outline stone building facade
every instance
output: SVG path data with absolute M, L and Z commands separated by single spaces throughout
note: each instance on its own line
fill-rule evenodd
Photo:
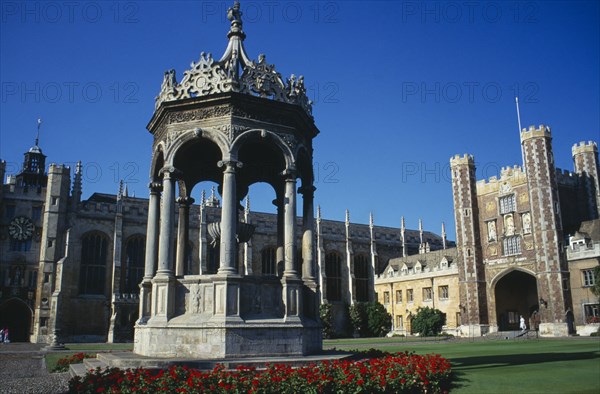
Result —
M 477 181 L 475 177 L 475 161 L 471 155 L 456 156 L 451 159 L 451 166 L 458 253 L 458 269 L 463 330 L 480 334 L 488 332 L 517 329 L 520 314 L 528 320 L 536 310 L 541 318 L 540 331 L 542 335 L 568 335 L 566 313 L 581 301 L 569 285 L 571 269 L 567 252 L 569 234 L 577 230 L 583 221 L 599 219 L 598 154 L 596 142 L 581 143 L 573 147 L 574 173 L 555 169 L 550 128 L 544 126 L 532 127 L 521 131 L 524 167 L 503 167 L 499 178 L 493 177 L 488 180 Z
M 0 326 L 9 327 L 14 340 L 49 343 L 56 328 L 63 341 L 132 341 L 135 321 L 139 318 L 139 285 L 144 273 L 145 249 L 149 199 L 129 196 L 125 186 L 115 194 L 93 193 L 86 199 L 81 199 L 83 189 L 81 164 L 74 168 L 52 164 L 41 174 L 39 185 L 27 186 L 22 182 L 28 165 L 17 175 L 5 175 L 5 162 L 0 162 L 0 175 L 7 180 L 2 186 L 0 197 L 0 273 L 1 277 Z M 322 290 L 319 294 L 320 302 L 329 302 L 339 309 L 352 302 L 374 300 L 373 278 L 383 272 L 389 260 L 403 253 L 403 244 L 408 254 L 418 253 L 421 233 L 417 230 L 405 230 L 405 243 L 401 239 L 401 229 L 367 224 L 326 220 L 318 208 L 315 220 L 315 251 Z M 283 273 L 283 261 L 277 257 L 277 215 L 251 211 L 249 204 L 239 213 L 243 220 L 255 227 L 252 237 L 239 248 L 237 262 L 239 271 L 247 275 L 263 275 L 277 280 Z M 205 256 L 207 273 L 217 269 L 218 249 L 213 246 L 208 224 L 220 220 L 221 203 L 215 190 L 196 204 L 189 205 L 189 244 L 182 275 L 195 275 L 199 273 L 201 256 Z M 20 242 L 8 233 L 12 223 L 19 216 L 33 223 L 33 233 Z M 425 230 L 422 237 L 434 249 L 442 249 L 443 237 Z M 301 238 L 302 221 L 298 220 L 298 242 Z
M 457 248 L 451 248 L 432 251 L 391 259 L 388 265 L 375 281 L 375 288 L 378 302 L 384 305 L 392 317 L 392 333 L 400 335 L 411 335 L 411 320 L 421 306 L 438 309 L 446 315 L 446 323 L 444 327 L 444 332 L 455 334 L 461 334 L 457 329 L 461 324 L 461 311 L 459 307 L 459 298 L 458 271 L 456 259 L 457 255 Z

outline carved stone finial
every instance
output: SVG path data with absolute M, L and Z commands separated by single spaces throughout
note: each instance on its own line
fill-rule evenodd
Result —
M 293 104 L 301 106 L 308 115 L 312 117 L 312 101 L 308 99 L 303 76 L 297 77 L 293 74 L 286 82 L 276 70 L 274 64 L 267 63 L 265 54 L 260 54 L 257 61 L 251 60 L 246 52 L 243 43 L 246 36 L 242 29 L 241 9 L 238 0 L 227 10 L 227 17 L 231 22 L 231 27 L 228 34 L 229 42 L 224 54 L 219 61 L 215 61 L 209 53 L 207 57 L 203 51 L 198 62 L 192 62 L 190 70 L 185 71 L 183 79 L 178 84 L 174 70 L 169 70 L 165 72 L 161 89 L 155 103 L 156 110 L 164 102 L 229 92 L 237 92 Z
M 241 22 L 241 17 L 243 14 L 240 9 L 240 3 L 239 1 L 235 1 L 233 6 L 228 9 L 227 17 L 229 21 L 234 22 L 232 21 L 237 21 Z
M 317 221 L 321 221 L 321 209 L 320 205 L 317 205 Z
M 372 229 L 374 226 L 374 217 L 372 212 L 370 212 L 370 215 L 369 224 Z
M 350 222 L 350 216 L 349 211 L 347 208 L 345 211 L 345 220 L 346 224 L 349 224 Z
M 201 206 L 204 206 L 206 203 L 206 192 L 203 188 L 201 195 Z

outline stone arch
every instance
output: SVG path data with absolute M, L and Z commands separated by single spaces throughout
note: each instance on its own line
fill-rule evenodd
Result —
M 499 331 L 514 330 L 519 330 L 519 324 L 520 316 L 524 317 L 527 323 L 535 310 L 539 311 L 537 284 L 537 280 L 535 274 L 528 270 L 518 267 L 513 267 L 502 272 L 497 275 L 490 284 L 491 288 L 490 294 L 494 297 L 491 304 L 495 309 L 491 314 L 493 319 L 495 318 Z
M 33 312 L 31 308 L 26 302 L 19 298 L 13 297 L 0 304 L 0 329 L 8 328 L 9 332 L 9 338 L 11 342 L 28 342 L 31 333 Z
M 242 141 L 232 149 L 232 156 L 236 157 L 242 164 L 237 179 L 237 197 L 239 202 L 247 194 L 249 187 L 253 184 L 263 182 L 269 185 L 274 189 L 276 197 L 278 201 L 283 199 L 284 187 L 284 178 L 283 174 L 286 169 L 294 168 L 293 159 L 289 150 L 286 152 L 277 141 L 281 142 L 278 136 L 268 132 L 266 137 L 257 131 L 255 132 L 247 132 L 243 135 L 243 139 L 236 141 Z
M 511 267 L 507 269 L 496 274 L 492 279 L 489 284 L 489 289 L 494 289 L 498 281 L 508 274 L 509 274 L 514 271 L 521 271 L 527 274 L 529 274 L 535 277 L 536 276 L 535 272 L 532 271 L 521 267 Z
M 262 129 L 252 129 L 244 132 L 237 137 L 230 148 L 230 154 L 232 158 L 238 158 L 239 152 L 248 141 L 256 138 L 270 142 L 279 149 L 284 158 L 286 168 L 295 168 L 296 157 L 294 153 L 287 143 L 278 135 L 276 133 Z
M 199 137 L 182 139 L 176 149 L 172 149 L 172 156 L 168 157 L 167 161 L 180 172 L 178 181 L 180 196 L 190 196 L 192 190 L 195 185 L 203 181 L 211 181 L 221 185 L 223 170 L 218 167 L 218 163 L 223 159 L 223 152 L 221 146 L 213 140 L 201 136 Z
M 155 148 L 152 156 L 150 168 L 150 179 L 154 182 L 160 180 L 159 171 L 165 166 L 164 148 L 163 144 L 159 143 Z
M 195 129 L 187 131 L 178 136 L 171 143 L 167 150 L 166 157 L 166 162 L 176 167 L 175 164 L 175 159 L 177 156 L 180 149 L 185 146 L 196 140 L 202 140 L 210 142 L 216 145 L 219 149 L 221 153 L 221 157 L 226 158 L 230 150 L 228 142 L 223 133 L 205 129 L 195 128 Z

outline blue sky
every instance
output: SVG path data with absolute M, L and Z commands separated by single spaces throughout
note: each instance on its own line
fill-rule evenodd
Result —
M 303 74 L 314 103 L 314 118 L 321 132 L 315 142 L 316 202 L 321 205 L 324 217 L 343 221 L 345 208 L 350 210 L 352 222 L 368 223 L 369 211 L 374 213 L 376 225 L 399 226 L 403 214 L 409 228 L 416 228 L 421 217 L 425 228 L 439 233 L 442 220 L 446 223 L 450 239 L 455 237 L 448 163 L 453 154 L 473 153 L 478 166 L 478 180 L 497 174 L 502 166 L 520 164 L 521 158 L 514 95 L 520 95 L 522 126 L 546 124 L 552 127 L 556 165 L 572 170 L 571 145 L 582 140 L 600 140 L 600 3 L 596 1 L 536 1 L 442 2 L 400 1 L 378 2 L 312 1 L 242 1 L 246 49 L 254 60 L 263 52 L 283 76 Z M 146 131 L 165 70 L 175 68 L 179 79 L 203 50 L 219 58 L 226 47 L 228 24 L 224 13 L 233 1 L 1 1 L 0 76 L 1 84 L 0 157 L 7 161 L 9 174 L 19 170 L 23 154 L 34 142 L 37 117 L 43 120 L 40 144 L 49 162 L 84 163 L 84 198 L 95 191 L 115 193 L 120 179 L 126 179 L 130 192 L 146 198 L 152 136 Z M 266 186 L 251 187 L 252 209 L 271 212 L 272 193 Z

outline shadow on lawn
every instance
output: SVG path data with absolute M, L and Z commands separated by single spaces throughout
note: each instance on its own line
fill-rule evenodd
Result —
M 470 382 L 464 377 L 464 371 L 477 369 L 477 370 L 501 367 L 512 366 L 528 365 L 552 362 L 600 359 L 600 352 L 596 351 L 590 351 L 586 352 L 566 353 L 541 353 L 523 354 L 478 356 L 458 358 L 451 359 L 454 378 L 453 377 L 452 390 L 466 385 Z

